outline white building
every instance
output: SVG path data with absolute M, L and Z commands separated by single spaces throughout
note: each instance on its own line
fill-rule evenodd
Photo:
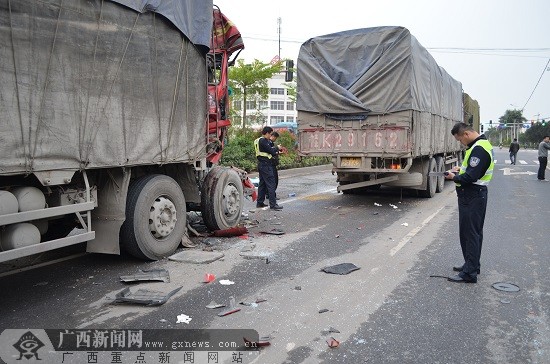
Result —
M 269 92 L 268 99 L 259 101 L 255 100 L 252 95 L 249 95 L 250 100 L 246 101 L 246 116 L 247 120 L 246 125 L 254 127 L 258 127 L 268 125 L 273 125 L 282 122 L 296 122 L 297 114 L 295 102 L 288 93 L 287 82 L 285 82 L 285 73 L 282 72 L 273 76 L 268 82 Z M 233 109 L 242 116 L 242 101 L 233 101 Z M 241 124 L 233 123 L 239 125 Z

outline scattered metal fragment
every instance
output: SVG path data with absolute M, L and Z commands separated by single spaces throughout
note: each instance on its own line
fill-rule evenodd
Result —
M 266 340 L 261 340 L 261 338 L 257 341 L 253 341 L 248 339 L 245 337 L 243 337 L 243 339 L 247 348 L 252 348 L 269 346 L 270 344 L 270 342 Z
M 235 282 L 228 280 L 220 280 L 219 283 L 223 285 L 233 285 Z
M 329 309 L 325 309 L 327 308 L 323 309 L 322 309 L 317 312 L 321 314 L 322 313 L 330 312 L 329 311 Z
M 340 331 L 335 328 L 331 327 L 330 326 L 328 332 L 331 333 L 340 333 Z
M 500 302 L 504 304 L 510 304 L 511 302 L 510 300 L 506 299 L 501 299 Z
M 330 339 L 326 341 L 329 347 L 332 348 L 337 348 L 339 346 L 340 342 L 332 337 Z
M 152 269 L 150 270 L 140 270 L 140 273 L 129 275 L 120 276 L 120 280 L 124 282 L 147 281 L 155 281 L 170 282 L 169 272 L 165 269 Z
M 405 222 L 400 225 L 407 227 L 409 224 Z
M 388 205 L 395 209 L 399 208 L 397 206 L 393 204 L 390 204 Z
M 284 231 L 280 229 L 275 229 L 275 228 L 268 231 L 261 231 L 259 232 L 265 234 L 278 235 L 282 235 L 286 233 Z
M 219 318 L 220 317 L 226 316 L 232 314 L 241 310 L 241 308 L 236 307 L 235 302 L 235 298 L 231 296 L 229 300 L 229 308 L 226 310 L 219 313 L 218 314 Z
M 373 215 L 377 215 L 380 213 L 378 212 L 373 212 Z
M 216 301 L 211 301 L 207 306 L 206 304 L 206 308 L 213 309 L 224 307 L 226 307 L 226 305 L 225 304 L 221 304 L 214 302 Z
M 126 288 L 120 292 L 116 294 L 115 299 L 112 303 L 131 303 L 140 304 L 144 305 L 151 306 L 161 305 L 167 302 L 169 298 L 179 291 L 183 287 L 180 287 L 173 290 L 166 294 L 159 292 L 149 290 L 145 289 L 138 289 L 135 293 L 131 293 L 130 289 Z
M 374 205 L 374 206 L 381 207 L 382 205 L 375 202 Z
M 497 282 L 492 285 L 492 287 L 498 290 L 508 292 L 516 292 L 520 291 L 520 290 L 519 286 L 515 285 L 516 284 L 501 282 Z
M 176 323 L 184 323 L 189 324 L 192 319 L 191 317 L 184 314 L 181 314 L 177 316 L 177 320 Z
M 320 270 L 331 274 L 333 274 L 345 275 L 357 270 L 361 268 L 359 267 L 358 267 L 351 263 L 342 263 L 337 265 L 329 266 L 325 267 Z
M 268 301 L 266 299 L 258 298 L 260 299 L 256 299 L 255 302 L 241 301 L 240 304 L 247 306 L 251 306 L 255 307 L 260 303 Z
M 293 289 L 297 290 L 301 290 L 302 289 L 301 286 L 295 286 L 295 288 Z

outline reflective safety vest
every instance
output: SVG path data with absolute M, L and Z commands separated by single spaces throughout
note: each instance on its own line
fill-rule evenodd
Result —
M 264 137 L 259 137 L 261 138 L 257 138 L 254 142 L 254 146 L 256 158 L 257 157 L 261 156 L 269 159 L 273 158 L 271 157 L 273 156 L 269 153 L 265 152 L 261 152 L 259 148 L 259 140 Z
M 494 159 L 492 146 L 488 140 L 482 139 L 477 140 L 472 147 L 466 150 L 465 156 L 460 169 L 459 174 L 460 175 L 465 173 L 469 163 L 470 157 L 472 151 L 476 146 L 480 146 L 490 155 L 491 161 L 490 166 L 482 177 L 473 183 L 477 185 L 488 185 L 493 175 L 494 163 Z M 460 183 L 456 183 L 457 187 L 461 187 Z

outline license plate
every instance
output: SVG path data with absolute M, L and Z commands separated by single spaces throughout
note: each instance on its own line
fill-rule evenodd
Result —
M 361 158 L 359 157 L 342 157 L 340 166 L 343 167 L 360 167 L 361 165 Z

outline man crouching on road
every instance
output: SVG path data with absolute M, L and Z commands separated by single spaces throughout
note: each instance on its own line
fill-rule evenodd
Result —
M 258 189 L 258 197 L 256 206 L 257 208 L 268 207 L 264 203 L 266 196 L 266 194 L 269 195 L 270 209 L 278 211 L 282 210 L 282 206 L 279 206 L 276 202 L 276 183 L 273 171 L 273 165 L 271 159 L 276 156 L 279 150 L 277 146 L 273 145 L 270 140 L 273 129 L 266 125 L 262 130 L 262 136 L 254 141 L 254 146 L 255 152 L 258 162 L 259 184 Z
M 459 227 L 460 243 L 465 263 L 461 266 L 453 267 L 453 270 L 460 272 L 455 276 L 449 277 L 448 281 L 459 283 L 477 283 L 477 276 L 480 272 L 480 259 L 483 237 L 483 229 L 486 211 L 488 193 L 487 186 L 492 178 L 494 166 L 494 158 L 492 146 L 485 136 L 479 134 L 469 125 L 465 123 L 458 123 L 453 126 L 451 133 L 459 142 L 467 147 L 462 165 L 454 168 L 444 177 L 455 182 L 458 199 L 459 215 Z

